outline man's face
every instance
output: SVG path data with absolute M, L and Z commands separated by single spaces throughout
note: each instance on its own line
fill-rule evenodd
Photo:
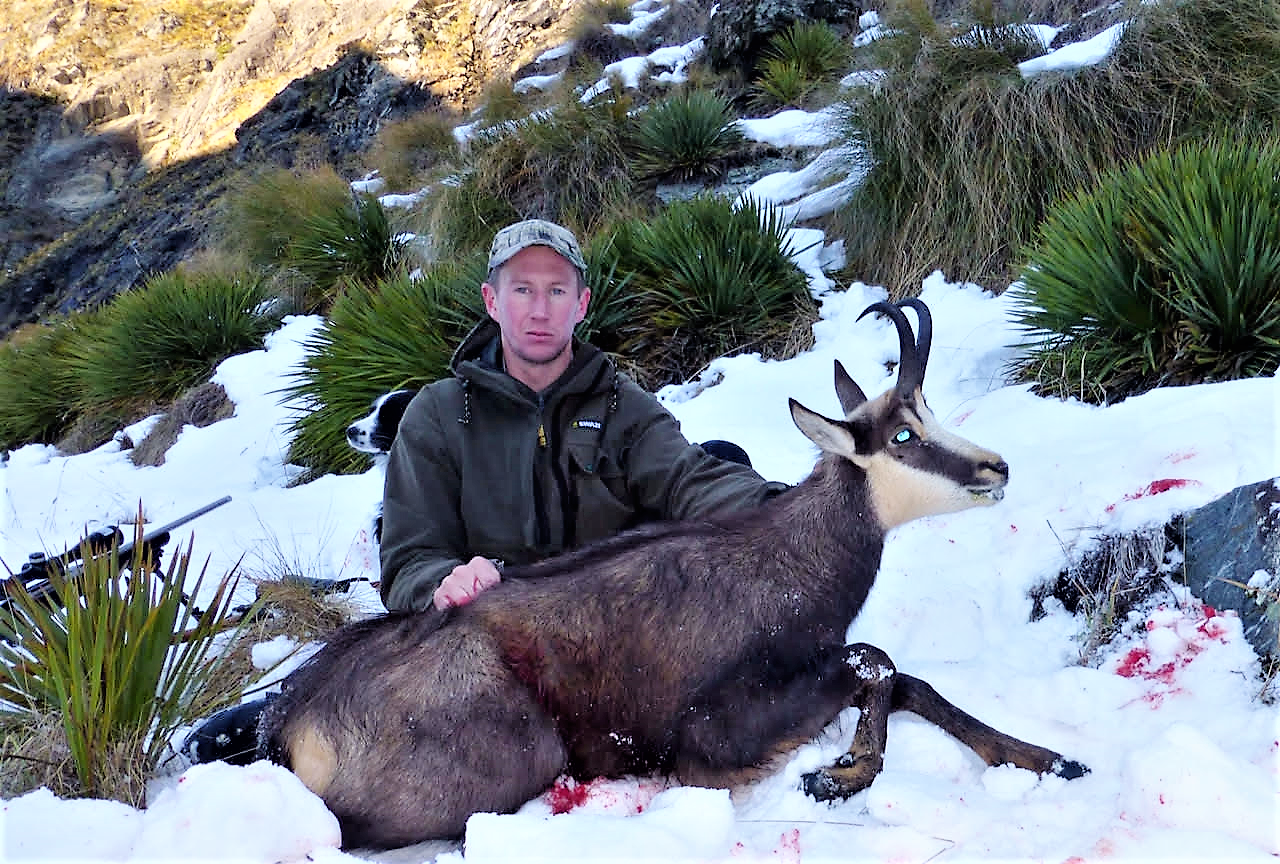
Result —
M 563 359 L 567 366 L 573 328 L 585 316 L 590 294 L 585 286 L 579 294 L 580 274 L 575 267 L 548 246 L 531 246 L 514 255 L 499 270 L 495 286 L 487 282 L 482 285 L 482 294 L 488 313 L 500 326 L 504 351 L 509 368 L 513 361 L 535 366 L 554 364 Z

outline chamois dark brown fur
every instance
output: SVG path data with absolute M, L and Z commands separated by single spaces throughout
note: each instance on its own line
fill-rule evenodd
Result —
M 852 747 L 836 764 L 805 776 L 805 791 L 823 800 L 851 795 L 868 786 L 881 768 L 889 712 L 908 709 L 943 727 L 988 761 L 1073 777 L 1086 769 L 1054 752 L 998 733 L 951 705 L 923 681 L 896 671 L 887 655 L 870 645 L 845 645 L 845 633 L 872 588 L 888 529 L 912 518 L 998 500 L 1009 470 L 999 457 L 941 429 L 924 403 L 921 387 L 931 339 L 928 311 L 920 301 L 906 301 L 920 316 L 916 340 L 901 309 L 883 302 L 868 308 L 890 316 L 899 330 L 902 356 L 896 387 L 870 402 L 837 362 L 836 385 L 845 419 L 829 420 L 791 401 L 798 427 L 825 452 L 808 479 L 757 509 L 725 519 L 648 526 L 532 566 L 507 570 L 502 582 L 459 609 L 382 617 L 346 627 L 290 678 L 260 724 L 260 753 L 290 767 L 339 817 L 345 845 L 392 846 L 460 835 L 472 812 L 511 812 L 567 772 L 579 778 L 670 772 L 686 783 L 729 787 L 747 781 L 823 729 L 847 706 L 862 708 Z

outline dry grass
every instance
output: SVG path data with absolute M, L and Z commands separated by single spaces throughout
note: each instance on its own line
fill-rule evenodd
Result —
M 1050 596 L 1056 598 L 1073 614 L 1084 614 L 1087 624 L 1081 638 L 1080 659 L 1085 666 L 1095 661 L 1099 650 L 1115 636 L 1128 615 L 1163 587 L 1167 572 L 1166 557 L 1175 544 L 1167 529 L 1160 527 L 1119 535 L 1097 537 L 1095 545 L 1081 555 L 1071 556 L 1067 567 L 1053 584 L 1044 586 L 1033 595 L 1038 611 L 1042 611 L 1042 603 Z
M 59 797 L 76 797 L 79 786 L 64 730 L 57 713 L 39 712 L 5 719 L 0 727 L 0 798 L 14 798 L 44 786 Z

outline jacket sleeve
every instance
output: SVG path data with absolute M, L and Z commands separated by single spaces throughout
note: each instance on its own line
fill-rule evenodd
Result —
M 435 408 L 437 401 L 429 388 L 415 397 L 408 407 L 391 448 L 384 487 L 382 535 L 380 545 L 381 580 L 379 593 L 388 611 L 419 611 L 430 607 L 435 589 L 454 567 L 460 564 L 465 535 L 458 513 L 459 478 L 457 466 L 441 444 L 445 439 Z
M 633 420 L 628 432 L 630 443 L 625 457 L 628 482 L 634 500 L 645 510 L 667 520 L 705 518 L 755 506 L 789 488 L 787 484 L 765 480 L 751 468 L 711 456 L 683 436 L 678 422 L 653 396 L 633 384 L 622 392 L 622 398 L 634 401 L 625 414 Z

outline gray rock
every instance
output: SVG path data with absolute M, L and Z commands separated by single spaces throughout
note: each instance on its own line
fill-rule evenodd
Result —
M 1184 546 L 1186 579 L 1192 591 L 1208 605 L 1239 611 L 1245 634 L 1260 656 L 1280 657 L 1277 644 L 1279 622 L 1267 613 L 1280 611 L 1280 485 L 1279 479 L 1264 481 L 1239 488 L 1184 517 Z M 1238 587 L 1252 582 L 1253 590 Z
M 792 22 L 801 19 L 825 21 L 832 24 L 853 27 L 862 11 L 864 3 L 845 0 L 748 0 L 744 2 L 721 3 L 717 14 L 711 18 L 707 36 L 707 56 L 713 68 L 720 70 L 736 68 L 749 78 L 759 53 L 772 35 L 786 29 Z

